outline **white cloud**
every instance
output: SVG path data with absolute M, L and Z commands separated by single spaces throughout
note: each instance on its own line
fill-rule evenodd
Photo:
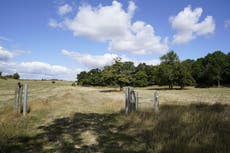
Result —
M 0 61 L 8 61 L 14 57 L 14 54 L 11 52 L 7 50 L 0 46 Z
M 0 36 L 0 41 L 12 41 L 10 39 L 2 36 Z
M 72 7 L 70 5 L 66 4 L 63 5 L 58 8 L 58 14 L 62 16 L 66 14 L 71 12 L 72 11 Z
M 156 59 L 152 60 L 141 60 L 131 59 L 124 55 L 120 56 L 115 54 L 111 54 L 107 53 L 102 55 L 96 55 L 86 54 L 82 54 L 78 52 L 69 51 L 65 50 L 62 50 L 61 53 L 66 56 L 78 62 L 83 65 L 89 69 L 94 68 L 102 68 L 107 65 L 111 65 L 114 61 L 114 58 L 119 57 L 123 58 L 122 59 L 122 61 L 130 61 L 134 62 L 135 67 L 136 66 L 141 63 L 145 63 L 149 65 L 156 65 L 160 63 L 160 60 Z
M 6 49 L 0 46 L 0 71 L 4 73 L 5 75 L 12 74 L 18 72 L 20 75 L 22 79 L 43 79 L 41 78 L 50 79 L 58 79 L 71 80 L 75 80 L 76 76 L 76 74 L 80 72 L 82 70 L 80 69 L 70 69 L 66 67 L 58 65 L 51 65 L 47 63 L 36 61 L 19 63 L 13 62 L 14 57 L 21 54 L 26 54 L 31 53 L 30 51 L 20 50 L 9 51 Z
M 19 64 L 19 68 L 18 69 L 19 73 L 30 75 L 34 75 L 40 79 L 43 78 L 56 79 L 73 80 L 76 78 L 76 74 L 80 72 L 80 68 L 79 70 L 73 70 L 62 66 L 56 65 L 49 65 L 51 64 L 35 61 L 31 62 L 24 62 Z
M 93 7 L 90 5 L 86 5 L 80 6 L 78 12 L 74 18 L 66 18 L 61 22 L 57 23 L 54 19 L 50 21 L 50 27 L 61 27 L 69 30 L 73 32 L 74 36 L 84 36 L 95 40 L 104 42 L 107 41 L 109 42 L 109 49 L 115 51 L 124 51 L 133 53 L 137 54 L 156 53 L 165 53 L 168 49 L 167 38 L 165 38 L 162 43 L 161 37 L 156 35 L 154 28 L 150 25 L 142 21 L 139 21 L 132 23 L 132 20 L 136 6 L 134 2 L 129 2 L 127 10 L 124 10 L 121 3 L 117 1 L 113 1 L 111 5 L 105 6 L 100 5 L 97 7 Z
M 113 41 L 110 41 L 109 48 L 110 50 L 123 51 L 129 51 L 136 54 L 156 53 L 163 53 L 168 50 L 168 45 L 167 37 L 165 38 L 163 42 L 161 42 L 161 37 L 155 35 L 155 32 L 152 26 L 150 25 L 146 25 L 144 22 L 140 21 L 136 21 L 131 27 L 132 33 L 133 34 L 129 33 L 125 36 L 122 38 L 116 38 L 111 40 Z
M 203 11 L 203 9 L 201 8 L 195 8 L 193 11 L 190 6 L 188 6 L 184 8 L 184 10 L 178 13 L 177 16 L 173 16 L 169 19 L 172 25 L 172 28 L 176 30 L 177 33 L 173 36 L 173 43 L 178 44 L 183 44 L 188 42 L 194 39 L 198 36 L 206 35 L 209 34 L 213 33 L 215 29 L 215 25 L 214 20 L 212 16 L 207 16 L 203 21 L 199 21 L 200 18 Z
M 1 46 L 0 47 L 0 61 L 5 61 L 5 62 L 10 60 L 14 57 L 21 54 L 27 54 L 31 53 L 31 51 L 21 50 L 16 50 L 10 51 Z
M 92 6 L 88 5 L 84 5 L 79 7 L 79 10 L 75 17 L 76 18 L 65 20 L 65 25 L 69 30 L 73 31 L 74 35 L 76 36 L 80 35 L 88 37 L 95 40 L 102 41 L 110 40 L 114 38 L 124 36 L 130 24 L 131 15 L 133 14 L 132 12 L 134 8 L 132 3 L 132 7 L 130 6 L 129 12 L 124 12 L 126 11 L 122 9 L 122 4 L 116 1 L 113 1 L 111 6 L 100 6 L 93 8 Z
M 60 27 L 58 28 L 62 27 L 61 23 L 59 23 L 55 20 L 54 19 L 50 19 L 48 23 L 49 26 L 55 28 L 57 28 Z
M 62 50 L 61 53 L 66 56 L 71 58 L 88 68 L 102 68 L 106 65 L 111 65 L 113 63 L 113 59 L 117 57 L 119 56 L 115 54 L 109 54 L 109 53 L 102 55 L 94 55 L 86 54 L 82 54 L 78 52 L 74 52 L 65 50 Z
M 77 73 L 78 73 L 82 70 L 80 69 L 70 69 L 62 66 L 56 65 L 51 65 L 47 63 L 35 61 L 29 62 L 16 63 L 10 62 L 1 62 L 0 60 L 0 71 L 4 72 L 4 74 L 12 74 L 18 72 L 20 75 L 22 79 L 56 79 L 71 80 L 75 80 Z
M 226 20 L 224 22 L 224 27 L 226 28 L 230 28 L 230 19 Z

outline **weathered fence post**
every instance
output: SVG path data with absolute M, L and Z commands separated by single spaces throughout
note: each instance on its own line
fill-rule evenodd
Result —
M 135 112 L 136 110 L 136 98 L 137 100 L 136 96 L 136 92 L 132 89 L 131 88 L 130 96 L 131 108 L 131 112 Z
M 19 101 L 19 113 L 22 113 L 23 107 L 23 100 L 22 102 L 23 98 L 23 85 L 20 86 L 20 89 L 19 98 L 20 96 Z
M 25 116 L 27 112 L 27 104 L 28 90 L 28 86 L 29 85 L 25 84 L 24 89 L 24 95 L 23 108 L 23 115 Z
M 158 112 L 159 100 L 159 95 L 157 91 L 155 91 L 154 94 L 154 112 L 157 113 Z
M 15 97 L 15 104 L 14 108 L 16 113 L 20 113 L 21 109 L 20 100 L 21 102 L 22 94 L 22 86 L 20 82 L 18 82 L 17 86 L 16 84 Z
M 139 101 L 138 92 L 136 92 L 136 111 L 138 108 L 138 103 Z
M 137 110 L 138 106 L 138 100 L 139 96 L 138 98 L 138 93 L 133 90 L 133 89 L 128 87 L 127 89 L 126 87 L 126 92 L 125 97 L 126 95 L 125 102 L 125 114 L 127 115 L 131 112 L 135 112 Z
M 19 87 L 17 83 L 15 91 L 15 97 L 14 110 L 16 114 L 17 112 L 18 108 L 17 110 L 18 106 L 18 97 Z
M 126 93 L 125 106 L 125 114 L 128 115 L 129 111 L 129 98 L 130 88 L 128 88 L 130 87 L 126 88 Z

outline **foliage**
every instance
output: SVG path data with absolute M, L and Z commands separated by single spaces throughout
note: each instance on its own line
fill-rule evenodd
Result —
M 164 55 L 160 57 L 161 62 L 163 63 L 172 64 L 179 61 L 179 58 L 177 54 L 172 50 L 173 51 L 171 51 Z
M 158 70 L 157 77 L 158 79 L 157 84 L 160 85 L 168 85 L 170 89 L 172 89 L 174 84 L 174 73 L 173 75 L 174 70 L 173 67 L 174 69 L 173 65 L 165 63 L 161 63 L 163 64 L 159 65 Z
M 136 72 L 134 76 L 134 81 L 133 81 L 135 86 L 144 87 L 142 86 L 147 86 L 148 84 L 148 77 L 145 71 L 141 70 L 140 70 Z
M 118 86 L 119 84 L 120 90 L 122 90 L 124 85 L 128 85 L 131 81 L 132 77 L 131 76 L 135 69 L 133 62 L 121 62 L 121 58 L 117 58 L 113 60 L 115 60 L 115 63 L 109 68 L 105 69 L 104 73 L 107 75 L 104 75 L 105 80 L 110 79 L 112 79 Z
M 175 66 L 174 76 L 174 80 L 177 84 L 178 85 L 182 88 L 180 89 L 183 89 L 185 85 L 192 85 L 194 82 L 194 80 L 191 74 L 191 72 L 186 64 L 182 63 L 176 63 Z
M 228 55 L 226 55 L 220 51 L 216 51 L 214 52 L 209 54 L 203 58 L 200 58 L 195 61 L 192 66 L 192 74 L 198 86 L 203 86 L 201 87 L 217 85 L 218 87 L 221 85 L 221 81 L 222 81 L 227 84 L 229 84 L 230 83 L 228 80 L 230 72 L 229 64 L 230 58 L 228 58 Z
M 160 57 L 161 63 L 162 64 L 154 66 L 152 65 L 146 65 L 144 62 L 134 67 L 134 63 L 130 61 L 122 62 L 121 58 L 114 59 L 114 64 L 105 66 L 103 69 L 93 69 L 87 72 L 85 70 L 77 75 L 77 84 L 85 86 L 111 86 L 118 85 L 122 91 L 123 86 L 129 85 L 130 86 L 139 86 L 141 87 L 153 85 L 168 85 L 171 90 L 175 85 L 182 87 L 181 89 L 188 85 L 195 85 L 199 87 L 204 87 L 216 85 L 218 86 L 223 85 L 230 85 L 230 52 L 227 55 L 220 51 L 216 51 L 196 60 L 187 59 L 183 61 L 180 61 L 178 55 L 173 51 L 171 51 Z
M 0 78 L 5 79 L 18 79 L 16 80 L 20 79 L 20 75 L 17 73 L 15 73 L 11 75 L 7 75 L 3 76 L 1 71 L 0 73 Z

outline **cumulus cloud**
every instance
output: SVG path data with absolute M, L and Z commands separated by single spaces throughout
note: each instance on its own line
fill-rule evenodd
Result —
M 177 16 L 173 16 L 169 19 L 172 25 L 172 27 L 176 32 L 176 33 L 173 37 L 173 43 L 178 44 L 183 44 L 188 42 L 194 39 L 198 36 L 202 36 L 210 34 L 214 32 L 215 28 L 215 24 L 214 20 L 212 16 L 207 16 L 203 21 L 199 21 L 202 14 L 203 10 L 202 8 L 196 8 L 193 10 L 192 11 L 191 6 L 188 6 L 184 8 L 184 10 L 178 13 Z
M 230 28 L 230 19 L 226 20 L 224 22 L 224 27 L 226 28 Z
M 61 52 L 63 55 L 68 57 L 74 60 L 83 65 L 87 68 L 89 69 L 96 68 L 103 68 L 104 66 L 113 64 L 114 60 L 114 58 L 119 57 L 123 58 L 122 59 L 122 61 L 130 61 L 134 62 L 135 67 L 136 66 L 141 63 L 145 63 L 149 65 L 156 65 L 160 63 L 160 60 L 156 59 L 152 60 L 141 60 L 131 59 L 124 55 L 120 56 L 116 54 L 112 54 L 108 53 L 101 55 L 100 55 L 82 54 L 82 53 L 70 51 L 64 50 L 61 51 Z
M 63 5 L 58 8 L 58 14 L 62 16 L 66 14 L 71 12 L 72 11 L 72 7 L 70 5 L 66 4 Z
M 160 36 L 156 36 L 155 33 L 154 28 L 150 25 L 147 24 L 147 26 L 144 22 L 140 21 L 136 21 L 138 22 L 133 23 L 131 27 L 131 29 L 132 33 L 127 33 L 122 39 L 120 38 L 115 38 L 110 41 L 109 48 L 110 50 L 123 51 L 129 51 L 136 54 L 156 53 L 162 53 L 168 50 L 168 40 L 166 37 L 163 42 L 161 42 L 161 38 Z
M 0 46 L 0 61 L 8 61 L 14 57 L 14 54 L 11 52 L 7 50 Z
M 78 12 L 74 18 L 66 18 L 61 22 L 57 23 L 54 19 L 50 24 L 51 27 L 61 27 L 69 30 L 73 32 L 74 36 L 84 36 L 93 39 L 97 41 L 104 42 L 109 41 L 109 49 L 115 51 L 124 51 L 133 53 L 137 54 L 156 53 L 163 53 L 167 51 L 168 49 L 167 37 L 162 41 L 161 37 L 156 35 L 154 28 L 150 25 L 142 21 L 139 21 L 132 23 L 132 20 L 136 7 L 135 3 L 130 1 L 127 10 L 123 9 L 121 3 L 117 1 L 113 1 L 111 5 L 105 6 L 100 5 L 96 7 L 92 7 L 91 5 L 84 5 L 80 6 Z
M 49 65 L 51 64 L 35 61 L 31 62 L 24 62 L 19 64 L 19 68 L 18 69 L 19 73 L 25 74 L 29 76 L 31 76 L 33 75 L 40 79 L 43 78 L 55 79 L 74 80 L 76 76 L 76 74 L 80 72 L 80 69 L 75 69 L 77 70 L 70 69 L 63 66 L 55 65 Z
M 47 63 L 36 61 L 19 63 L 13 62 L 13 58 L 18 55 L 23 54 L 31 53 L 30 51 L 20 50 L 18 50 L 10 51 L 0 46 L 0 71 L 4 73 L 5 75 L 12 74 L 18 72 L 20 75 L 22 79 L 43 79 L 41 78 L 50 79 L 58 79 L 71 80 L 75 80 L 76 74 L 80 72 L 82 70 L 80 69 L 71 69 L 63 66 L 57 65 L 51 65 Z
M 14 57 L 21 54 L 26 54 L 31 53 L 31 51 L 21 50 L 16 50 L 10 51 L 1 46 L 0 47 L 0 61 L 5 61 L 5 62 L 10 60 Z
M 133 12 L 135 8 L 133 3 L 131 2 L 129 7 L 128 12 L 122 9 L 122 4 L 116 1 L 113 1 L 111 6 L 103 6 L 93 7 L 89 5 L 84 5 L 79 7 L 78 13 L 76 15 L 73 19 L 68 19 L 63 22 L 65 22 L 64 24 L 69 30 L 73 31 L 74 35 L 76 36 L 80 35 L 88 37 L 95 40 L 102 41 L 110 40 L 117 37 L 121 37 L 125 35 L 130 24 L 130 20 L 132 17 Z
M 56 65 L 51 65 L 47 63 L 35 61 L 29 62 L 16 63 L 12 62 L 6 62 L 0 61 L 0 71 L 4 72 L 4 74 L 8 74 L 19 73 L 22 79 L 56 79 L 71 80 L 75 80 L 76 76 L 76 74 L 80 72 L 82 70 L 80 69 L 70 69 L 62 66 Z
M 69 57 L 74 60 L 78 62 L 88 68 L 102 68 L 106 65 L 111 65 L 112 63 L 114 58 L 119 57 L 115 54 L 111 54 L 107 53 L 103 55 L 99 55 L 83 54 L 78 52 L 74 52 L 65 50 L 62 50 L 61 53 L 66 56 Z

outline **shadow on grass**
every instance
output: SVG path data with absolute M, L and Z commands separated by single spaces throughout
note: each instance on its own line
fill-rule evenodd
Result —
M 169 105 L 161 106 L 159 114 L 155 114 L 151 111 L 143 111 L 134 113 L 124 117 L 123 113 L 106 114 L 88 113 L 77 113 L 73 116 L 68 118 L 62 118 L 54 120 L 50 125 L 38 127 L 43 132 L 33 137 L 29 137 L 23 136 L 15 138 L 9 139 L 7 144 L 3 146 L 1 144 L 1 152 L 48 152 L 89 153 L 93 152 L 116 153 L 184 153 L 208 153 L 212 152 L 219 153 L 230 153 L 230 121 L 229 117 L 230 106 L 218 104 L 213 105 L 199 104 L 194 104 L 189 106 L 181 106 Z M 86 136 L 82 136 L 83 133 L 87 133 L 89 131 L 94 131 L 96 141 L 89 143 L 85 142 Z M 89 141 L 94 138 L 88 138 Z
M 100 92 L 104 93 L 117 92 L 122 92 L 122 91 L 115 89 L 111 89 L 113 90 L 101 90 Z
M 146 90 L 159 90 L 159 91 L 163 90 L 161 91 L 166 90 L 190 90 L 187 88 L 182 88 L 184 89 L 180 88 L 175 88 L 175 87 L 171 89 L 166 87 L 167 88 L 163 87 L 154 87 L 152 88 L 146 88 Z

